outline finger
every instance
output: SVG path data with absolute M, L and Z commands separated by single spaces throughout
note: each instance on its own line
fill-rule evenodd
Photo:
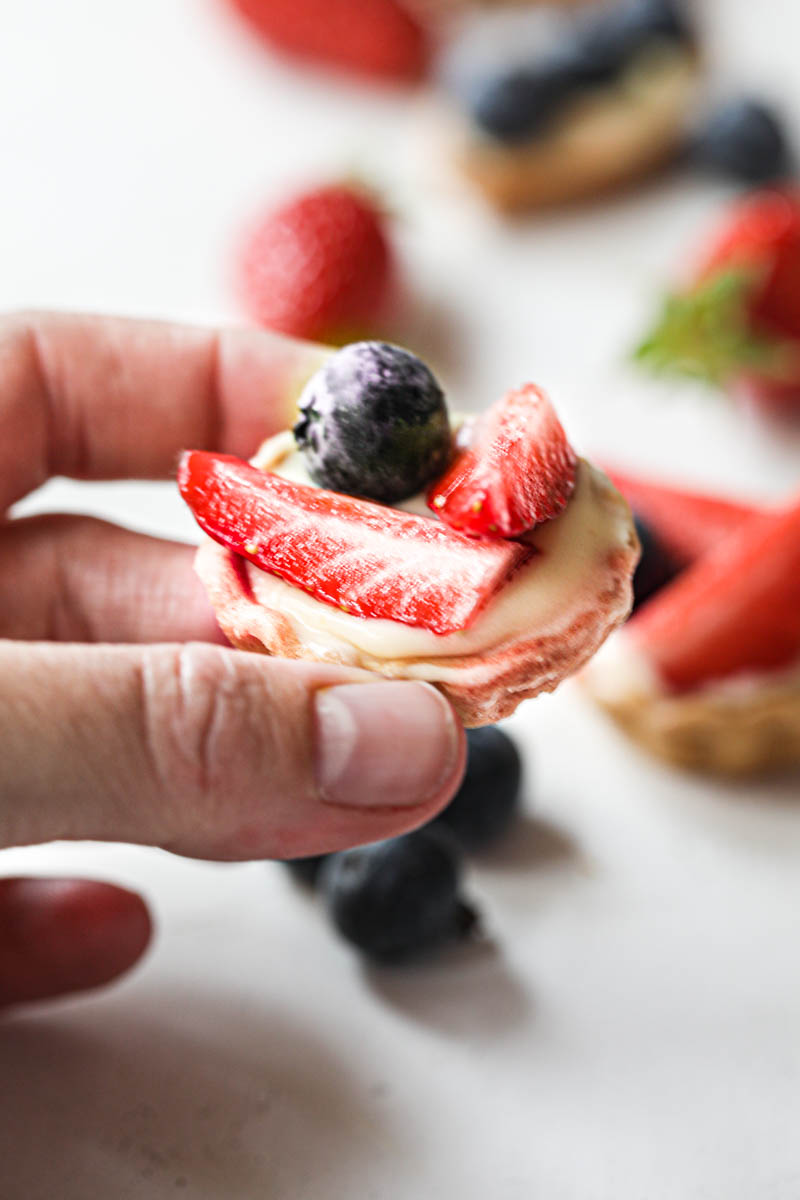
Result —
M 0 881 L 0 1007 L 97 987 L 118 977 L 138 961 L 151 939 L 151 922 L 142 898 L 121 888 L 104 883 L 48 879 L 4 879 Z
M 14 520 L 0 527 L 0 638 L 92 642 L 225 641 L 193 567 L 195 548 L 134 533 L 92 518 L 63 514 Z
M 325 349 L 264 331 L 246 330 L 218 331 L 160 323 L 113 318 L 46 314 L 21 315 L 0 319 L 0 512 L 53 474 L 80 478 L 167 477 L 181 448 L 199 446 L 249 456 L 265 436 L 291 423 L 295 400 L 302 383 L 321 364 Z
M 64 838 L 137 841 L 200 857 L 246 859 L 310 855 L 382 838 L 425 823 L 441 808 L 457 787 L 464 767 L 464 734 L 449 704 L 430 685 L 411 682 L 376 682 L 374 676 L 337 667 L 294 662 L 200 644 L 137 647 L 113 646 L 82 647 L 0 641 L 0 844 L 10 845 Z

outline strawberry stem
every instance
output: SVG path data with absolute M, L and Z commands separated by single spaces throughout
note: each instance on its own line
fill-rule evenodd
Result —
M 753 370 L 780 379 L 797 350 L 790 343 L 761 334 L 754 329 L 750 317 L 750 301 L 758 278 L 750 270 L 721 270 L 688 292 L 668 295 L 655 326 L 634 352 L 634 359 L 656 374 L 668 374 L 695 378 L 723 388 L 734 376 Z

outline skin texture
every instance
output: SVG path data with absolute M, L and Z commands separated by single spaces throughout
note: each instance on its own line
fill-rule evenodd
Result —
M 67 838 L 130 841 L 199 857 L 231 860 L 309 855 L 388 837 L 428 821 L 453 794 L 464 768 L 464 735 L 447 704 L 426 685 L 378 683 L 365 672 L 236 652 L 226 646 L 191 567 L 193 548 L 149 539 L 89 518 L 59 515 L 2 521 L 10 506 L 54 474 L 89 479 L 171 477 L 179 451 L 188 446 L 247 456 L 265 436 L 290 424 L 297 390 L 324 358 L 322 348 L 259 332 L 204 330 L 107 318 L 25 314 L 0 319 L 0 746 L 0 847 Z M 150 938 L 150 918 L 141 899 L 113 885 L 72 881 L 0 879 L 0 1007 L 106 983 L 138 961 Z

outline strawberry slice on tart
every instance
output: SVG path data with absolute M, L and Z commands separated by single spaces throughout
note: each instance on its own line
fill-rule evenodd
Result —
M 758 514 L 698 561 L 650 602 L 630 624 L 630 633 L 664 682 L 673 691 L 686 691 L 745 672 L 754 674 L 782 670 L 800 659 L 800 499 L 792 506 L 777 514 Z
M 589 691 L 628 732 L 653 752 L 677 764 L 710 771 L 742 774 L 800 765 L 800 497 L 780 511 L 756 511 L 740 520 L 735 528 L 700 555 L 687 568 L 642 606 L 616 641 L 585 673 Z
M 180 491 L 202 529 L 216 541 L 323 602 L 363 618 L 398 621 L 443 635 L 469 627 L 490 598 L 532 553 L 531 548 L 512 541 L 469 539 L 436 522 L 385 506 L 311 486 L 291 482 L 230 457 L 192 450 L 183 455 L 177 476 Z
M 487 535 L 506 538 L 516 537 L 555 517 L 565 508 L 575 486 L 577 458 L 547 395 L 532 383 L 505 394 L 479 421 L 469 446 L 457 454 L 449 469 L 431 488 L 428 497 L 429 507 L 447 524 L 473 537 Z
M 406 351 L 381 343 L 356 343 L 331 356 L 302 392 L 297 426 L 266 441 L 250 463 L 195 450 L 185 453 L 179 471 L 180 490 L 209 539 L 199 549 L 196 565 L 223 630 L 235 646 L 281 656 L 357 666 L 390 677 L 428 680 L 445 693 L 466 725 L 490 724 L 512 713 L 522 699 L 556 687 L 562 679 L 582 666 L 630 610 L 632 573 L 639 550 L 627 504 L 602 473 L 573 455 L 547 400 L 538 389 L 524 387 L 490 413 L 472 448 L 471 463 L 494 462 L 497 442 L 503 443 L 507 471 L 500 496 L 493 477 L 485 495 L 494 516 L 505 506 L 502 528 L 526 531 L 522 538 L 477 528 L 457 530 L 426 507 L 426 489 L 435 487 L 456 442 L 459 422 L 448 419 L 441 390 L 427 368 Z M 512 415 L 523 432 L 511 437 Z M 513 479 L 523 468 L 531 478 Z
M 654 529 L 666 549 L 681 566 L 687 566 L 712 549 L 723 539 L 740 529 L 745 522 L 759 511 L 756 507 L 706 493 L 697 493 L 607 467 L 606 472 L 614 484 L 631 505 L 635 515 L 639 516 Z

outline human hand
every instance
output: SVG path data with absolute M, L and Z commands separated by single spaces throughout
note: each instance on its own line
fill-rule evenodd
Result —
M 226 648 L 192 568 L 193 548 L 149 538 L 85 516 L 49 515 L 3 521 L 2 513 L 53 474 L 83 479 L 167 478 L 183 447 L 209 448 L 246 456 L 269 434 L 289 424 L 297 385 L 321 363 L 321 348 L 254 331 L 216 332 L 149 322 L 58 315 L 20 316 L 0 322 L 0 848 L 60 839 L 98 839 L 148 844 L 191 856 L 230 860 L 311 855 L 393 835 L 428 821 L 456 789 L 464 764 L 464 733 L 446 701 L 429 684 L 380 681 L 358 670 L 267 658 Z M 150 937 L 150 919 L 140 898 L 112 885 L 74 881 L 0 879 L 0 1006 L 105 983 L 138 960 Z

